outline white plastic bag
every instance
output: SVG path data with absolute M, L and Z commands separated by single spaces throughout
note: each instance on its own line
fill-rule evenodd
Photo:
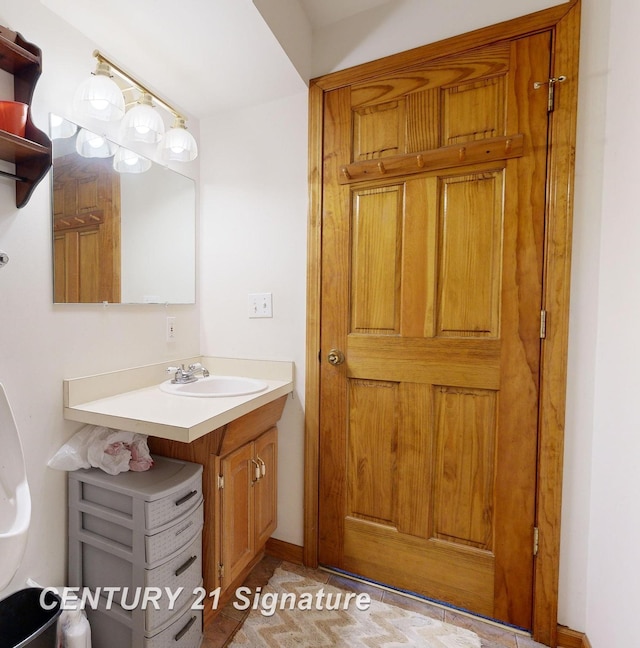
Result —
M 82 468 L 97 467 L 112 475 L 129 470 L 143 471 L 149 469 L 153 463 L 146 440 L 146 435 L 125 431 L 90 425 L 86 425 L 80 430 L 66 443 L 56 453 L 48 462 L 49 467 L 60 470 L 72 471 Z
M 98 427 L 90 438 L 87 450 L 87 456 L 90 466 L 99 468 L 112 475 L 129 470 L 129 463 L 131 459 L 130 445 L 133 440 L 135 433 Z

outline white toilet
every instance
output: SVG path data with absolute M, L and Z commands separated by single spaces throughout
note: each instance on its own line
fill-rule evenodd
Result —
M 29 487 L 27 481 L 23 452 L 16 423 L 2 383 L 0 383 L 0 591 L 7 587 L 20 565 L 25 549 L 31 514 L 31 501 Z

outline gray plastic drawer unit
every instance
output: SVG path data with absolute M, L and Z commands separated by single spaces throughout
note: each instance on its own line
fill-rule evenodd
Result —
M 167 645 L 176 648 L 197 648 L 202 642 L 202 612 L 193 608 L 197 588 L 202 586 L 202 538 L 203 518 L 202 465 L 155 455 L 153 468 L 144 472 L 127 472 L 112 476 L 98 469 L 80 470 L 69 473 L 69 586 L 87 588 L 93 596 L 100 592 L 97 606 L 88 603 L 86 610 L 91 625 L 93 648 L 160 648 Z M 150 602 L 143 607 L 144 595 L 150 590 L 160 593 L 157 604 Z

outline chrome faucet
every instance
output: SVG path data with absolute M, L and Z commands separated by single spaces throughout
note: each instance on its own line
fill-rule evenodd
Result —
M 175 372 L 174 378 L 170 382 L 174 384 L 185 384 L 195 382 L 198 378 L 197 373 L 201 373 L 203 378 L 207 378 L 210 374 L 208 370 L 199 363 L 189 364 L 186 370 L 184 364 L 179 367 L 171 366 L 166 369 L 167 374 Z

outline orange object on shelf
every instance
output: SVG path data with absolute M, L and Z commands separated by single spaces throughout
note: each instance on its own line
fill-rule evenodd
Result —
M 18 136 L 25 137 L 25 130 L 27 118 L 28 105 L 24 103 L 13 101 L 0 101 L 0 129 Z

